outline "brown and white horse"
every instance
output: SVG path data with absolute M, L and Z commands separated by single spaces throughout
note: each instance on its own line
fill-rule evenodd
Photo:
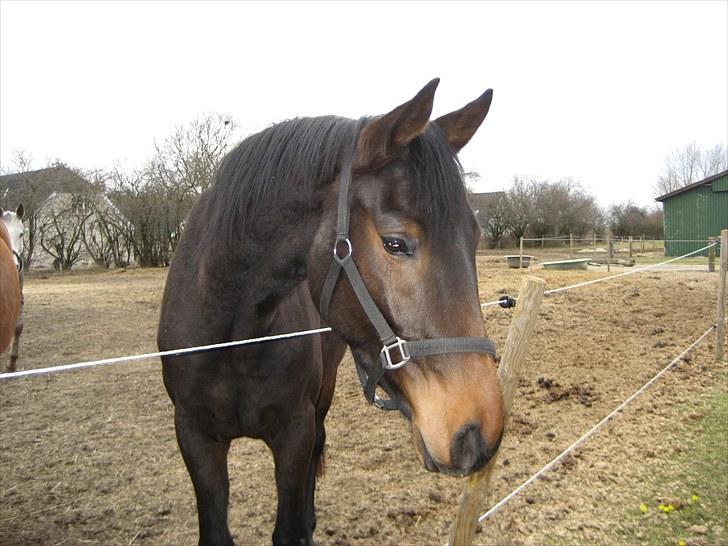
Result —
M 7 371 L 15 371 L 18 357 L 19 339 L 23 329 L 23 286 L 24 274 L 22 258 L 24 229 L 22 219 L 25 211 L 22 204 L 17 207 L 15 212 L 0 210 L 0 353 L 5 352 L 12 340 L 12 346 Z

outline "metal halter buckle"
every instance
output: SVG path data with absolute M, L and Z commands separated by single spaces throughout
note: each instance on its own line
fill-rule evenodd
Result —
M 384 399 L 375 394 L 374 397 L 373 401 L 371 403 L 377 408 L 381 410 L 386 410 L 386 407 Z
M 396 336 L 396 340 L 389 345 L 384 345 L 380 353 L 385 356 L 386 363 L 384 360 L 382 363 L 383 368 L 389 370 L 395 370 L 405 365 L 411 358 L 406 345 L 406 341 Z M 390 351 L 396 348 L 399 349 L 399 353 L 402 359 L 394 363 L 393 363 Z

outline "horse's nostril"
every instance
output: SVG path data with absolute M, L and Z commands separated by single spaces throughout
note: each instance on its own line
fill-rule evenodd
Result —
M 451 465 L 454 470 L 467 474 L 474 472 L 482 468 L 496 451 L 488 448 L 484 439 L 480 432 L 479 426 L 471 423 L 463 426 L 454 436 L 451 446 Z

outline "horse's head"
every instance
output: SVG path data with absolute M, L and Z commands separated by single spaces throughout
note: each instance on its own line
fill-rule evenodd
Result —
M 23 222 L 24 208 L 21 203 L 17 208 L 15 212 L 7 211 L 0 207 L 0 220 L 5 226 L 10 237 L 11 249 L 16 255 L 16 259 L 23 255 L 24 247 L 24 227 Z
M 432 81 L 412 99 L 387 114 L 367 121 L 360 131 L 353 160 L 349 202 L 351 251 L 338 245 L 341 256 L 350 253 L 371 298 L 396 337 L 409 341 L 448 338 L 485 338 L 478 291 L 475 253 L 480 231 L 468 201 L 456 153 L 469 141 L 488 113 L 493 91 L 489 90 L 464 108 L 429 122 L 437 80 Z M 403 350 L 396 347 L 393 368 L 383 373 L 378 383 L 411 421 L 416 449 L 427 469 L 465 475 L 482 468 L 498 448 L 503 429 L 503 413 L 494 357 L 483 352 L 455 352 L 415 357 L 397 369 Z M 382 339 L 347 277 L 341 274 L 331 296 L 327 318 L 336 332 L 350 345 L 357 364 L 371 378 L 381 370 Z M 313 286 L 321 287 L 333 254 L 335 224 L 342 214 L 338 197 L 341 179 L 326 201 L 323 221 L 313 249 L 315 265 L 309 260 L 309 275 Z M 313 289 L 315 299 L 326 293 L 326 287 Z

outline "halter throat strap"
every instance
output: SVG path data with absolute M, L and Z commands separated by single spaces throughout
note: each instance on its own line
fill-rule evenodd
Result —
M 319 310 L 323 319 L 328 322 L 328 312 L 335 287 L 343 270 L 362 308 L 378 334 L 382 345 L 379 357 L 379 365 L 370 375 L 356 362 L 357 372 L 368 402 L 383 410 L 395 410 L 398 406 L 393 399 L 383 399 L 376 395 L 376 388 L 386 372 L 400 368 L 413 358 L 454 353 L 484 353 L 496 357 L 495 344 L 487 338 L 467 337 L 459 337 L 406 341 L 396 335 L 374 301 L 361 276 L 353 258 L 353 248 L 349 235 L 350 211 L 349 196 L 352 179 L 352 166 L 356 144 L 356 139 L 342 167 L 338 200 L 336 235 L 333 251 L 333 259 L 324 283 L 319 304 Z

